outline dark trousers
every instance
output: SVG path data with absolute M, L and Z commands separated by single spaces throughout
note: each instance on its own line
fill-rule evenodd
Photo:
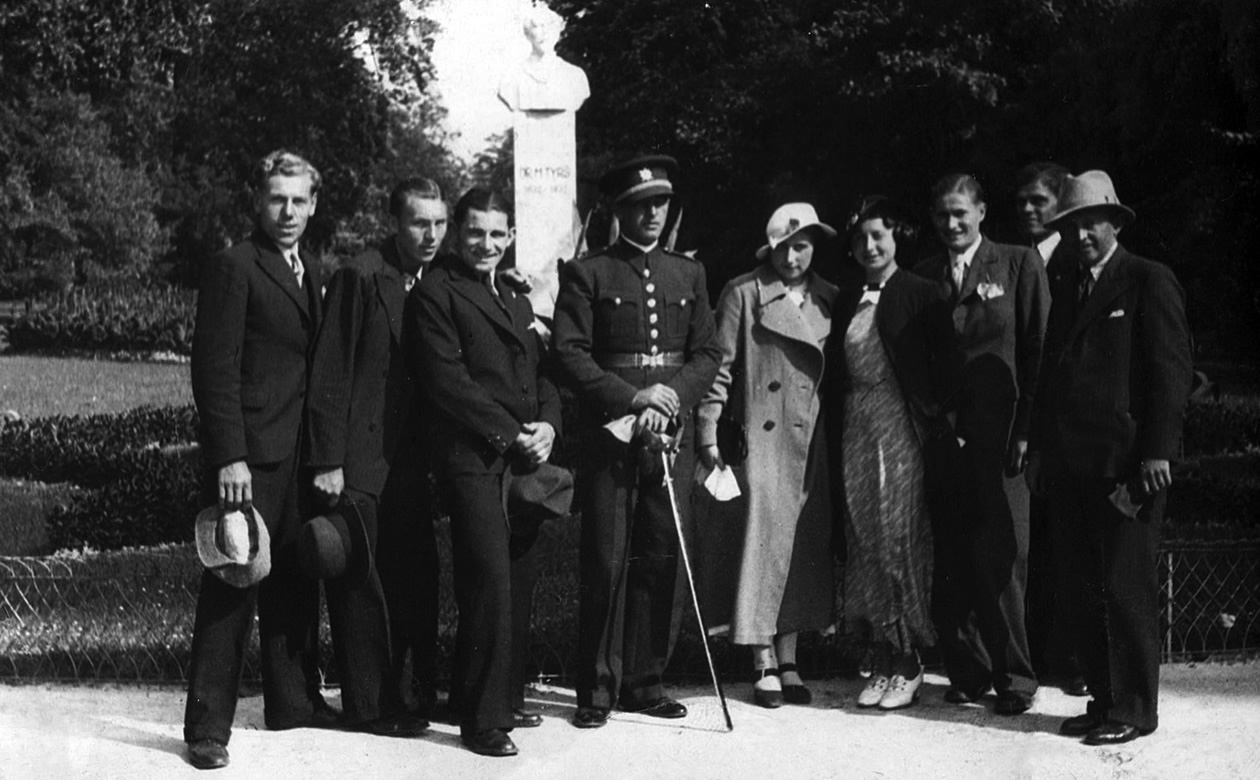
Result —
M 639 445 L 624 445 L 600 430 L 588 444 L 578 483 L 581 510 L 580 580 L 577 699 L 579 706 L 638 708 L 663 697 L 662 677 L 677 637 L 686 587 L 679 570 L 679 542 L 659 454 L 645 452 Z M 672 471 L 679 510 L 687 528 L 694 464 L 689 421 Z
M 455 593 L 459 611 L 451 697 L 456 703 L 461 734 L 469 736 L 485 729 L 513 729 L 513 708 L 523 707 L 529 646 L 529 626 L 536 569 L 537 524 L 520 523 L 510 528 L 503 506 L 503 474 L 465 474 L 446 477 L 445 494 L 450 512 Z
M 1167 492 L 1162 492 L 1144 505 L 1135 519 L 1118 512 L 1108 497 L 1116 486 L 1115 480 L 1066 477 L 1052 482 L 1051 503 L 1054 521 L 1062 527 L 1069 565 L 1069 597 L 1076 612 L 1078 661 L 1093 698 L 1087 709 L 1099 718 L 1123 722 L 1148 732 L 1158 726 L 1157 707 L 1159 672 L 1159 591 L 1157 567 L 1159 532 Z
M 1034 667 L 1041 679 L 1053 678 L 1068 681 L 1080 675 L 1074 647 L 1075 641 L 1074 613 L 1065 594 L 1069 583 L 1064 545 L 1052 520 L 1049 501 L 1046 497 L 1032 496 L 1031 500 L 1027 587 L 1026 592 L 1026 623 L 1030 653 Z
M 435 534 L 433 502 L 427 468 L 418 462 L 400 459 L 392 466 L 378 506 L 378 539 L 376 563 L 388 610 L 392 660 L 391 677 L 406 707 L 428 717 L 435 702 L 436 650 L 438 632 L 440 563 Z
M 993 688 L 999 693 L 1012 692 L 1031 697 L 1039 686 L 1030 660 L 1024 620 L 1025 585 L 1029 537 L 1028 492 L 1021 476 L 1004 477 L 1005 451 L 973 445 L 959 447 L 951 435 L 933 439 L 925 449 L 927 485 L 936 549 L 933 614 L 939 637 L 939 645 L 951 686 L 968 692 Z
M 325 581 L 324 587 L 332 639 L 340 676 L 344 722 L 348 725 L 354 725 L 398 713 L 402 706 L 398 687 L 391 674 L 390 642 L 386 601 L 377 572 L 373 566 L 365 583 L 352 585 L 342 577 Z M 376 548 L 376 499 L 367 494 L 347 489 L 347 497 L 354 502 L 363 518 L 371 547 Z
M 183 737 L 189 742 L 209 738 L 227 743 L 235 713 L 244 655 L 251 635 L 256 606 L 261 644 L 265 724 L 273 730 L 292 727 L 311 719 L 315 707 L 321 704 L 316 651 L 319 597 L 318 582 L 305 576 L 299 567 L 296 548 L 300 517 L 296 461 L 293 456 L 278 464 L 251 467 L 253 504 L 269 528 L 272 570 L 258 585 L 242 589 L 226 584 L 208 571 L 203 575 L 196 609 Z

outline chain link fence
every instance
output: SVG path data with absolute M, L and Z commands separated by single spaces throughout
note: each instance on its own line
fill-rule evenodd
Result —
M 0 680 L 87 682 L 184 682 L 189 661 L 195 599 L 202 570 L 190 545 L 135 551 L 49 557 L 0 557 Z M 1160 550 L 1164 661 L 1199 660 L 1210 657 L 1250 655 L 1260 650 L 1260 543 L 1192 544 L 1177 542 Z M 532 659 L 536 671 L 545 679 L 571 682 L 576 635 L 578 522 L 571 519 L 544 527 L 532 636 Z M 802 639 L 798 662 L 808 677 L 824 677 L 852 671 L 857 663 L 855 638 L 842 634 Z M 439 648 L 439 679 L 449 673 L 456 614 L 450 583 L 449 526 L 438 524 L 443 566 Z M 688 610 L 671 669 L 677 678 L 704 679 L 708 673 L 694 618 Z M 723 678 L 734 679 L 746 673 L 747 659 L 741 650 L 720 639 L 713 641 L 714 660 Z M 258 682 L 259 671 L 256 631 L 243 671 L 246 683 Z M 325 619 L 321 644 L 326 681 L 336 682 Z M 843 615 L 843 599 L 838 587 L 837 613 Z

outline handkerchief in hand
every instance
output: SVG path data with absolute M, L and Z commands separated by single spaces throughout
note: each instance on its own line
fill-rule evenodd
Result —
M 636 420 L 636 416 L 632 414 L 614 420 L 602 426 L 607 430 L 616 438 L 624 443 L 628 443 L 632 440 L 634 432 L 634 424 Z
M 738 497 L 741 493 L 736 477 L 730 466 L 724 465 L 720 468 L 714 469 L 704 481 L 704 487 L 718 501 L 728 501 Z

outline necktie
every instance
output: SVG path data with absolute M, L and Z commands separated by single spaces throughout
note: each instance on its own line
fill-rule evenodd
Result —
M 296 250 L 291 250 L 287 258 L 295 277 L 298 287 L 301 288 L 304 274 L 304 268 L 301 262 L 298 254 Z
M 1082 269 L 1081 277 L 1078 292 L 1078 309 L 1083 308 L 1091 293 L 1094 282 L 1093 274 L 1087 269 Z
M 966 264 L 959 258 L 954 258 L 952 268 L 952 277 L 956 293 L 960 293 L 965 279 L 966 269 Z

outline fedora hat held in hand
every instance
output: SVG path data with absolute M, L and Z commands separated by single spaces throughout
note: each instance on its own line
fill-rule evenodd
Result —
M 195 542 L 199 560 L 213 574 L 226 583 L 243 589 L 258 583 L 269 573 L 271 566 L 269 534 L 265 522 L 252 506 L 242 510 L 224 511 L 215 505 L 202 510 L 195 520 Z
M 509 525 L 521 522 L 541 522 L 567 515 L 571 507 L 574 491 L 573 474 L 568 470 L 547 462 L 531 466 L 513 463 L 503 475 L 503 502 Z
M 1055 217 L 1044 224 L 1049 228 L 1059 229 L 1064 226 L 1063 221 L 1070 215 L 1088 209 L 1103 209 L 1110 213 L 1118 226 L 1123 226 L 1132 222 L 1135 217 L 1134 211 L 1120 203 L 1110 176 L 1102 170 L 1090 170 L 1075 176 L 1066 176 L 1061 186 L 1058 199 L 1058 209 Z
M 356 504 L 343 494 L 339 502 L 324 514 L 306 521 L 298 533 L 298 558 L 303 571 L 314 579 L 331 580 L 345 576 L 350 587 L 357 587 L 366 582 L 373 565 L 373 552 L 366 525 Z

